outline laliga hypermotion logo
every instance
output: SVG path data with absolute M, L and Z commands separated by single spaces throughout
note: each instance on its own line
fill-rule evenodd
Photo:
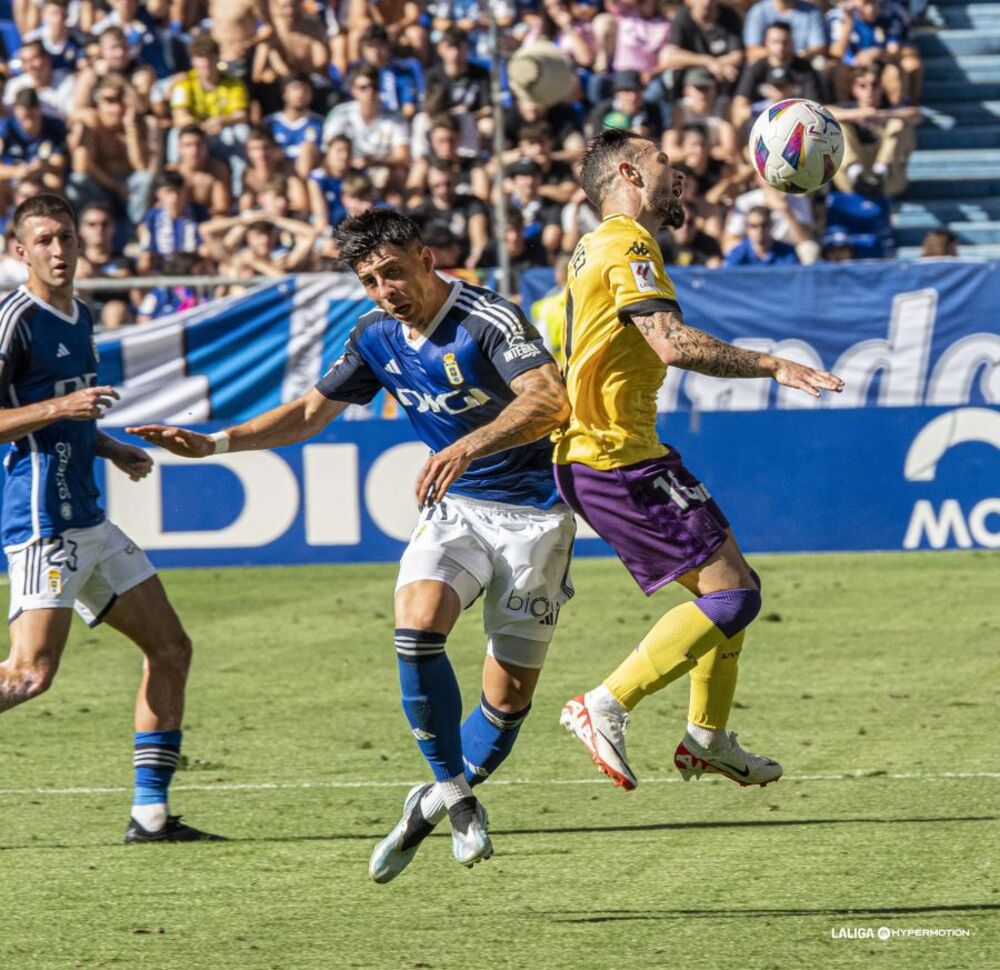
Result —
M 931 548 L 945 548 L 951 540 L 960 548 L 979 546 L 987 548 L 1000 548 L 1000 527 L 991 528 L 990 517 L 1000 518 L 1000 497 L 987 497 L 975 504 L 966 516 L 957 498 L 944 499 L 936 509 L 930 500 L 922 499 L 915 503 L 903 542 L 903 549 L 916 549 L 925 542 Z M 904 477 L 909 482 L 930 482 L 936 479 L 938 465 L 947 451 L 958 445 L 968 443 L 986 443 L 1000 450 L 1000 412 L 984 408 L 960 408 L 941 415 L 934 419 L 919 432 L 911 444 L 905 460 Z

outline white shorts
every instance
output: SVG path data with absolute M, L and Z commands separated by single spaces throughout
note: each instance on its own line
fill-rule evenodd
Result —
M 145 554 L 115 525 L 106 520 L 95 527 L 68 530 L 59 536 L 37 540 L 27 545 L 6 550 L 11 594 L 10 601 L 9 622 L 28 609 L 74 608 L 90 626 L 96 626 L 119 596 L 155 574 L 155 569 Z
M 573 513 L 562 504 L 548 510 L 480 501 L 461 496 L 448 496 L 423 511 L 401 559 L 396 589 L 419 580 L 439 580 L 451 586 L 459 596 L 463 610 L 484 593 L 484 627 L 489 639 L 488 653 L 519 666 L 541 668 L 562 606 L 574 595 L 569 569 L 576 528 Z

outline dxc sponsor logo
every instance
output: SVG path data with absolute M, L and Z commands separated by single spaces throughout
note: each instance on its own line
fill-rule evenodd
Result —
M 432 412 L 436 413 L 459 414 L 489 403 L 489 397 L 479 388 L 473 387 L 468 389 L 457 389 L 433 395 L 427 392 L 406 388 L 399 388 L 396 392 L 398 399 L 405 407 L 417 409 L 418 413 Z
M 89 387 L 95 386 L 97 375 L 96 373 L 85 373 L 83 375 L 58 381 L 54 384 L 53 397 L 61 397 Z
M 936 550 L 953 544 L 961 548 L 981 547 L 1000 548 L 1000 497 L 984 497 L 966 511 L 955 498 L 946 498 L 936 506 L 930 500 L 920 499 L 915 502 L 903 541 L 903 549 L 915 549 L 925 545 Z M 930 482 L 936 480 L 938 467 L 944 455 L 955 446 L 968 443 L 984 443 L 1000 450 L 1000 413 L 984 408 L 962 408 L 945 413 L 935 418 L 922 429 L 913 440 L 905 459 L 904 476 L 908 482 Z

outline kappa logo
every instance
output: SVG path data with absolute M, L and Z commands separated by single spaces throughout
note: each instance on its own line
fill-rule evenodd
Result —
M 389 362 L 384 365 L 384 370 L 395 375 L 401 375 L 401 369 L 395 359 L 390 359 Z
M 61 358 L 70 355 L 70 351 L 61 341 L 58 345 L 56 355 L 57 358 Z
M 625 252 L 625 256 L 634 255 L 640 257 L 645 257 L 650 256 L 651 252 L 646 244 L 637 240 L 635 240 Z

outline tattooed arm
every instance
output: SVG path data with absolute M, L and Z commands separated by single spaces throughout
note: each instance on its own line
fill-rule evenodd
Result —
M 746 378 L 769 377 L 784 385 L 800 389 L 818 398 L 822 390 L 841 392 L 844 381 L 830 373 L 816 370 L 787 359 L 736 347 L 698 329 L 685 325 L 679 313 L 671 310 L 662 310 L 651 313 L 633 315 L 630 320 L 665 364 L 721 378 Z
M 463 474 L 473 460 L 537 440 L 561 425 L 568 419 L 570 411 L 565 389 L 554 364 L 548 363 L 520 374 L 511 381 L 510 386 L 517 396 L 491 422 L 476 429 L 430 457 L 422 470 L 417 482 L 417 499 L 420 506 L 443 496 L 454 481 Z

